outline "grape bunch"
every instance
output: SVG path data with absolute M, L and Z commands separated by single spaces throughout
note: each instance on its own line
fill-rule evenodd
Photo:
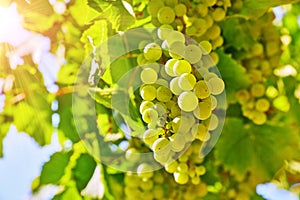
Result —
M 147 128 L 143 134 L 142 139 L 151 149 L 154 153 L 155 160 L 165 167 L 168 172 L 173 173 L 175 181 L 180 184 L 187 184 L 189 180 L 194 184 L 200 184 L 200 176 L 205 173 L 205 168 L 201 165 L 202 159 L 199 155 L 203 143 L 207 142 L 210 138 L 210 132 L 215 130 L 219 124 L 219 119 L 216 113 L 212 112 L 217 108 L 218 103 L 217 96 L 223 93 L 225 86 L 223 81 L 217 74 L 213 72 L 214 65 L 209 56 L 213 46 L 207 41 L 201 41 L 199 45 L 192 43 L 190 38 L 186 37 L 181 33 L 170 28 L 158 28 L 154 35 L 158 37 L 157 43 L 153 42 L 144 45 L 143 53 L 139 55 L 138 62 L 141 68 L 140 77 L 142 84 L 139 91 L 142 101 L 139 108 L 143 121 L 147 124 Z M 179 161 L 175 160 L 179 157 Z
M 241 105 L 243 115 L 251 120 L 257 125 L 261 125 L 266 123 L 268 116 L 272 114 L 274 100 L 278 95 L 278 90 L 276 83 L 270 84 L 271 80 L 277 80 L 273 73 L 274 69 L 279 66 L 281 50 L 280 45 L 281 47 L 280 35 L 276 29 L 272 24 L 273 18 L 273 13 L 269 13 L 259 19 L 261 23 L 249 24 L 255 29 L 252 34 L 256 36 L 257 41 L 247 53 L 247 57 L 242 60 L 242 65 L 246 68 L 250 83 L 250 87 L 239 90 L 236 95 L 238 103 Z
M 158 27 L 164 28 L 169 27 L 173 29 L 181 32 L 191 37 L 197 41 L 209 41 L 212 49 L 217 49 L 215 48 L 221 47 L 224 41 L 221 33 L 221 29 L 219 23 L 225 19 L 227 8 L 232 6 L 230 0 L 201 0 L 193 2 L 193 4 L 181 3 L 177 0 L 166 0 L 162 1 L 158 0 L 151 0 L 148 5 L 147 8 L 148 13 L 152 16 L 152 24 Z M 215 52 L 211 52 L 210 55 L 213 60 L 216 65 L 219 59 L 217 54 Z

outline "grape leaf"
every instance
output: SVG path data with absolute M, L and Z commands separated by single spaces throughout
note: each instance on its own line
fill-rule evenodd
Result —
M 281 167 L 285 160 L 294 157 L 294 150 L 298 148 L 298 143 L 299 139 L 297 134 L 288 127 L 277 125 L 268 125 L 258 126 L 249 124 L 244 126 L 242 119 L 234 118 L 227 118 L 221 137 L 215 148 L 216 159 L 223 164 L 226 169 L 237 175 L 245 174 L 247 172 L 252 172 L 257 179 L 257 180 L 264 181 L 271 179 L 276 171 Z
M 228 103 L 232 103 L 236 101 L 235 95 L 236 91 L 242 88 L 244 88 L 249 84 L 248 79 L 246 72 L 246 70 L 234 60 L 231 56 L 226 54 L 223 51 L 219 50 L 217 52 L 219 56 L 220 60 L 217 66 L 225 83 L 226 94 Z
M 69 162 L 69 160 L 73 152 L 71 151 L 64 152 L 63 150 L 63 152 L 59 152 L 55 153 L 51 156 L 49 161 L 45 163 L 43 167 L 42 168 L 40 179 L 40 184 L 58 184 L 60 179 L 61 179 L 65 172 L 65 168 L 66 168 Z
M 299 0 L 271 0 L 273 1 L 265 0 L 246 0 L 244 1 L 243 2 L 243 6 L 239 13 L 249 19 L 249 18 L 256 19 L 263 15 L 266 12 L 271 8 L 277 6 L 286 4 L 299 2 Z
M 71 187 L 71 186 L 69 187 L 65 190 L 62 192 L 58 194 L 53 197 L 53 200 L 68 200 L 72 199 L 73 200 L 82 200 L 82 198 L 78 192 L 75 187 Z
M 73 178 L 76 182 L 76 186 L 78 190 L 78 191 L 82 191 L 87 185 L 93 174 L 96 167 L 96 163 L 94 159 L 88 154 L 81 154 L 79 158 L 76 161 L 76 166 L 72 169 L 73 173 Z

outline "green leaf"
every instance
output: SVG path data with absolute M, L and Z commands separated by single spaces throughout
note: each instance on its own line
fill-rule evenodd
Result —
M 57 97 L 58 103 L 59 104 L 58 113 L 60 116 L 59 130 L 63 132 L 64 135 L 68 138 L 74 143 L 78 142 L 80 139 L 75 126 L 72 111 L 72 94 L 65 94 L 61 96 L 59 96 Z M 84 111 L 86 110 L 81 110 Z
M 249 23 L 247 20 L 239 18 L 227 18 L 226 20 L 221 23 L 222 32 L 224 37 L 225 41 L 232 46 L 237 50 L 248 50 L 252 47 L 255 42 L 251 34 L 251 31 L 248 30 L 247 23 Z
M 277 125 L 266 125 L 260 126 L 249 124 L 245 125 L 241 119 L 235 118 L 227 118 L 222 134 L 218 143 L 215 148 L 216 159 L 223 164 L 226 169 L 237 175 L 243 175 L 250 171 L 257 180 L 263 182 L 271 179 L 279 168 L 284 164 L 284 160 L 292 159 L 295 155 L 295 149 L 299 148 L 298 144 L 299 136 L 293 131 L 289 127 Z
M 243 1 L 243 6 L 239 13 L 247 18 L 257 19 L 258 18 L 261 16 L 271 8 L 277 6 L 286 4 L 299 2 L 299 0 L 271 0 L 273 1 L 267 0 L 247 0 Z
M 53 197 L 53 200 L 71 200 L 69 199 L 76 200 L 82 200 L 82 198 L 78 192 L 76 188 L 71 186 L 72 187 L 69 187 L 61 193 L 58 194 Z
M 247 87 L 249 83 L 248 81 L 248 77 L 246 73 L 246 70 L 234 60 L 231 56 L 226 54 L 223 51 L 219 50 L 217 52 L 219 56 L 220 60 L 217 66 L 225 83 L 226 94 L 228 103 L 232 103 L 236 101 L 235 94 L 239 89 Z
M 94 159 L 88 154 L 81 154 L 79 158 L 76 161 L 76 166 L 72 169 L 73 173 L 73 178 L 76 182 L 76 186 L 78 190 L 78 191 L 82 191 L 87 185 L 89 181 L 93 175 L 94 171 L 96 167 L 96 163 Z
M 73 153 L 72 151 L 69 151 L 65 152 L 59 152 L 55 153 L 51 156 L 49 161 L 45 163 L 42 169 L 40 179 L 40 184 L 58 184 L 65 172 L 65 168 L 67 167 L 70 158 Z

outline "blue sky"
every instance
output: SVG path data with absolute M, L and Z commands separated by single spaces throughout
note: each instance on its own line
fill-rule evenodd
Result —
M 31 184 L 35 177 L 39 175 L 43 163 L 47 161 L 52 153 L 60 149 L 56 134 L 55 133 L 52 140 L 52 144 L 44 147 L 40 147 L 33 139 L 24 133 L 19 133 L 13 125 L 4 141 L 4 158 L 0 159 L 0 183 L 1 187 L 0 194 L 0 200 L 27 200 L 30 193 Z

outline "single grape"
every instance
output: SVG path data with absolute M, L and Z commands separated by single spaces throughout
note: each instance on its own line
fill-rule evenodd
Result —
M 167 108 L 165 104 L 161 102 L 157 102 L 153 107 L 158 113 L 159 116 L 163 116 L 166 115 L 167 111 Z
M 204 40 L 200 42 L 200 46 L 202 49 L 203 56 L 204 55 L 208 55 L 212 50 L 212 45 L 209 41 L 205 40 Z
M 250 99 L 250 95 L 248 91 L 245 89 L 241 89 L 243 90 L 239 90 L 236 94 L 236 98 L 239 103 L 243 105 L 244 104 Z
M 166 80 L 162 78 L 161 78 L 157 79 L 157 81 L 155 83 L 155 85 L 167 87 L 169 87 L 169 82 Z
M 173 58 L 177 59 L 181 59 L 183 57 L 184 51 L 185 46 L 184 43 L 183 43 L 179 41 L 175 41 L 177 42 L 173 42 L 169 47 L 169 55 Z
M 218 95 L 222 93 L 224 91 L 225 87 L 224 81 L 222 79 L 215 77 L 208 80 L 208 87 L 212 89 L 210 90 L 213 95 Z
M 167 81 L 169 81 L 173 78 L 172 77 L 168 75 L 166 71 L 166 67 L 161 67 L 160 72 L 160 77 L 163 79 Z M 172 72 L 173 74 L 173 71 Z
M 209 127 L 207 128 L 211 131 L 214 130 L 218 127 L 219 121 L 218 117 L 214 114 L 212 114 L 210 120 Z
M 161 138 L 159 138 L 156 140 L 155 141 L 152 145 L 151 148 L 153 151 L 154 152 L 160 152 L 158 151 L 166 153 L 170 151 L 171 149 L 170 141 L 167 139 L 163 137 Z
M 191 127 L 194 122 L 195 122 L 194 118 L 190 115 L 180 115 L 182 116 L 175 117 L 172 121 L 172 128 L 175 133 L 179 132 L 184 133 L 188 132 L 188 131 Z
M 176 95 L 180 95 L 183 91 L 179 86 L 179 77 L 177 77 L 173 78 L 170 82 L 170 89 L 172 93 Z
M 191 64 L 188 61 L 184 60 L 177 60 L 174 64 L 173 69 L 173 73 L 178 76 L 184 73 L 190 73 L 192 70 Z
M 217 2 L 217 0 L 206 0 L 204 1 L 206 5 L 210 7 L 216 4 Z
M 258 99 L 256 102 L 255 106 L 258 111 L 265 112 L 269 110 L 270 106 L 270 104 L 268 100 L 264 98 L 260 98 L 262 99 Z
M 260 125 L 264 124 L 267 120 L 267 117 L 265 113 L 263 112 L 257 111 L 253 111 L 253 115 L 252 115 L 251 119 L 255 124 Z
M 167 40 L 166 39 L 171 32 L 173 32 L 173 27 L 171 25 L 167 24 L 164 24 L 160 26 L 157 31 L 157 36 L 158 34 L 159 39 L 163 40 Z
M 158 77 L 158 75 L 156 71 L 154 69 L 150 68 L 144 68 L 141 73 L 140 76 L 141 79 L 143 83 L 147 84 L 151 84 L 155 83 Z
M 171 150 L 175 152 L 181 152 L 184 148 L 186 143 L 184 135 L 179 133 L 177 133 L 171 136 L 173 137 L 169 138 L 171 139 Z
M 176 31 L 172 31 L 167 37 L 166 39 L 169 46 L 174 42 L 178 42 L 185 43 L 185 38 L 184 34 L 180 33 L 182 32 Z
M 206 101 L 210 104 L 211 104 L 211 110 L 212 110 L 216 109 L 218 102 L 217 103 L 217 98 L 215 96 L 211 95 L 210 96 L 204 99 L 202 99 L 203 102 L 207 102 Z
M 147 44 L 144 49 L 144 55 L 147 60 L 152 61 L 156 61 L 160 59 L 162 55 L 162 50 L 160 46 L 158 44 L 154 43 L 149 43 L 151 44 Z
M 177 64 L 178 60 L 176 59 L 170 59 L 166 62 L 165 66 L 165 70 L 168 75 L 172 77 L 176 76 L 176 74 L 174 72 L 174 66 L 176 62 Z
M 255 97 L 262 97 L 264 95 L 265 91 L 265 85 L 261 83 L 255 83 L 257 84 L 253 84 L 251 88 L 251 94 Z
M 175 19 L 175 13 L 173 9 L 172 8 L 165 6 L 167 7 L 164 7 L 160 8 L 157 15 L 158 21 L 162 24 L 171 24 Z
M 174 9 L 175 11 L 175 15 L 179 17 L 181 17 L 185 15 L 187 11 L 186 5 L 182 4 L 177 4 Z
M 201 80 L 197 82 L 194 87 L 194 92 L 196 96 L 200 99 L 203 99 L 209 97 L 210 93 L 209 89 L 205 81 L 203 80 Z
M 137 173 L 139 177 L 147 179 L 151 178 L 153 175 L 153 167 L 150 165 L 146 163 L 143 163 L 139 165 L 137 169 Z
M 184 173 L 176 172 L 173 174 L 174 176 L 175 181 L 179 184 L 184 184 L 188 183 L 189 179 L 189 177 L 187 173 Z
M 177 168 L 178 172 L 184 173 L 188 173 L 189 168 L 187 164 L 188 163 L 182 162 L 179 163 Z
M 201 17 L 203 17 L 207 15 L 208 13 L 208 9 L 207 5 L 203 4 L 198 4 L 196 7 L 197 12 L 199 13 Z
M 181 93 L 178 98 L 178 105 L 182 110 L 186 112 L 190 112 L 194 110 L 195 110 L 198 105 L 198 99 L 195 93 L 186 91 L 186 92 Z
M 171 110 L 170 117 L 174 118 L 180 115 L 181 115 L 181 110 L 177 103 L 176 102 L 173 106 L 172 104 Z
M 158 100 L 162 102 L 166 102 L 170 101 L 172 97 L 172 93 L 171 92 L 167 87 L 161 86 L 159 87 L 158 87 L 156 96 L 157 100 Z
M 126 151 L 125 156 L 126 160 L 133 162 L 137 162 L 140 158 L 140 154 L 138 150 L 135 148 L 130 148 Z
M 201 182 L 201 180 L 199 176 L 194 176 L 191 180 L 192 184 L 197 185 Z
M 146 68 L 154 69 L 153 70 L 157 73 L 161 72 L 160 71 L 160 65 L 157 63 L 147 63 L 141 66 L 145 69 Z
M 195 20 L 192 25 L 193 26 L 196 28 L 197 32 L 196 31 L 196 36 L 199 37 L 203 35 L 207 30 L 207 25 L 205 20 L 201 18 L 199 18 Z
M 212 40 L 218 37 L 221 33 L 221 29 L 219 25 L 215 24 L 207 30 L 206 35 L 208 38 L 208 39 Z
M 200 61 L 202 57 L 202 52 L 199 46 L 192 44 L 188 45 L 187 45 L 184 50 L 184 58 L 192 64 L 194 64 Z
M 154 103 L 150 101 L 143 101 L 141 104 L 139 109 L 140 113 L 144 113 L 142 112 L 148 108 L 150 108 L 154 107 Z
M 212 78 L 218 78 L 218 77 L 215 73 L 211 72 L 209 72 L 205 74 L 204 73 L 203 78 L 207 81 L 208 81 Z
M 143 136 L 143 140 L 147 145 L 152 146 L 152 145 L 154 142 L 155 141 L 159 138 L 159 135 L 163 134 L 163 129 L 159 128 L 160 129 L 149 129 L 144 132 Z
M 224 41 L 223 37 L 221 35 L 220 34 L 217 38 L 213 39 L 212 43 L 213 49 L 215 49 L 222 46 Z
M 177 171 L 178 163 L 177 161 L 173 161 L 175 162 L 168 163 L 164 166 L 165 170 L 169 173 L 173 173 Z
M 143 99 L 147 101 L 152 101 L 156 98 L 157 92 L 155 87 L 151 85 L 145 85 L 145 87 L 144 85 L 140 91 L 140 94 Z
M 214 21 L 211 15 L 209 15 L 209 14 L 205 16 L 204 19 L 206 21 L 206 25 L 207 29 L 212 27 L 214 23 Z
M 226 15 L 226 13 L 224 9 L 219 7 L 217 8 L 212 12 L 212 16 L 214 19 L 214 20 L 218 22 L 224 20 Z
M 153 121 L 157 121 L 158 119 L 158 115 L 157 111 L 152 108 L 149 108 L 145 110 L 144 111 L 142 114 L 143 121 L 147 123 L 151 123 Z
M 196 83 L 196 79 L 194 75 L 189 73 L 184 73 L 180 75 L 178 83 L 180 88 L 183 90 L 188 91 L 193 89 Z
M 209 118 L 211 116 L 212 112 L 211 107 L 211 103 L 209 102 L 201 102 L 197 105 L 199 106 L 193 111 L 194 116 L 199 119 L 201 120 L 205 120 Z
M 150 1 L 149 2 L 147 8 L 148 13 L 153 16 L 156 16 L 158 12 L 159 9 L 163 7 L 164 7 L 164 3 L 162 1 L 158 0 L 152 0 Z

